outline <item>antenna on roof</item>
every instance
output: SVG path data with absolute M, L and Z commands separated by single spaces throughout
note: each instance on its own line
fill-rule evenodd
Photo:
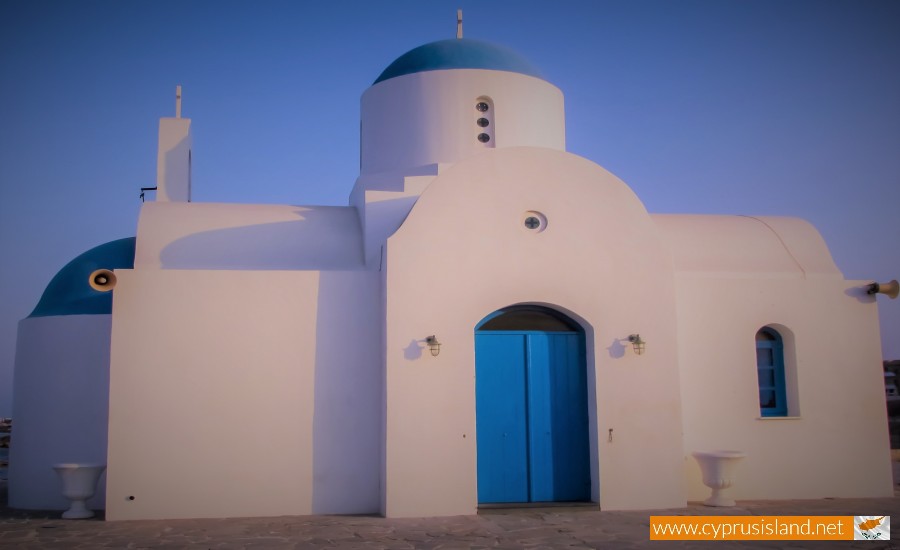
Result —
M 462 10 L 458 8 L 457 13 L 457 34 L 456 39 L 463 39 L 463 27 Z
M 176 88 L 176 118 L 181 118 L 181 110 L 182 92 L 182 88 L 179 84 Z

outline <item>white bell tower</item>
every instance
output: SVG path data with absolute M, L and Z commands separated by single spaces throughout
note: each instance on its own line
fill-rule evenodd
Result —
M 176 117 L 164 117 L 160 119 L 159 130 L 157 170 L 157 191 L 156 200 L 160 202 L 191 202 L 191 157 L 192 141 L 190 128 L 191 120 L 181 117 L 181 94 L 182 88 L 179 84 L 176 89 Z

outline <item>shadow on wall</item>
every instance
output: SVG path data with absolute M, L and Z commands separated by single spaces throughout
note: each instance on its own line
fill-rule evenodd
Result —
M 845 290 L 844 294 L 850 297 L 854 298 L 861 303 L 871 303 L 876 300 L 876 296 L 867 293 L 868 285 L 857 287 L 852 287 Z
M 309 208 L 295 211 L 299 219 L 291 221 L 251 225 L 198 232 L 178 239 L 165 246 L 160 254 L 161 267 L 171 269 L 215 269 L 230 270 L 253 269 L 269 270 L 294 269 L 324 270 L 331 269 L 354 269 L 362 267 L 362 253 L 359 224 L 354 210 L 352 216 L 339 215 L 332 209 Z
M 419 359 L 422 356 L 425 346 L 420 344 L 420 342 L 416 340 L 411 340 L 409 345 L 403 350 L 405 359 L 411 361 Z
M 315 401 L 313 425 L 313 514 L 360 514 L 377 513 L 380 508 L 380 448 L 382 403 L 382 375 L 379 315 L 379 276 L 377 272 L 346 271 L 342 272 L 321 272 L 320 277 L 316 334 Z
M 609 347 L 606 348 L 608 352 L 610 358 L 616 359 L 621 358 L 625 355 L 626 347 L 621 340 L 617 339 L 613 339 L 613 340 Z

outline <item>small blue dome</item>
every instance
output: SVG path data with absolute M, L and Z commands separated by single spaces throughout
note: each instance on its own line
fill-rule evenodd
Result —
M 426 44 L 413 49 L 399 57 L 384 70 L 373 85 L 385 80 L 404 75 L 427 71 L 450 69 L 482 69 L 515 72 L 544 79 L 537 68 L 526 59 L 511 49 L 486 42 L 469 39 L 447 39 Z
M 134 265 L 135 247 L 135 237 L 112 241 L 88 250 L 65 265 L 51 280 L 34 310 L 28 317 L 97 314 L 110 314 L 112 310 L 112 293 L 96 291 L 89 285 L 89 275 L 97 269 L 132 269 Z

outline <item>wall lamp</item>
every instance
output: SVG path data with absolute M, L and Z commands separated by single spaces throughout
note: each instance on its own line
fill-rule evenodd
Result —
M 432 335 L 427 337 L 425 341 L 428 346 L 430 350 L 431 355 L 435 357 L 439 355 L 441 343 L 437 339 L 435 335 Z
M 646 343 L 639 334 L 633 334 L 628 336 L 628 341 L 632 344 L 634 352 L 638 355 L 642 355 L 645 350 Z

